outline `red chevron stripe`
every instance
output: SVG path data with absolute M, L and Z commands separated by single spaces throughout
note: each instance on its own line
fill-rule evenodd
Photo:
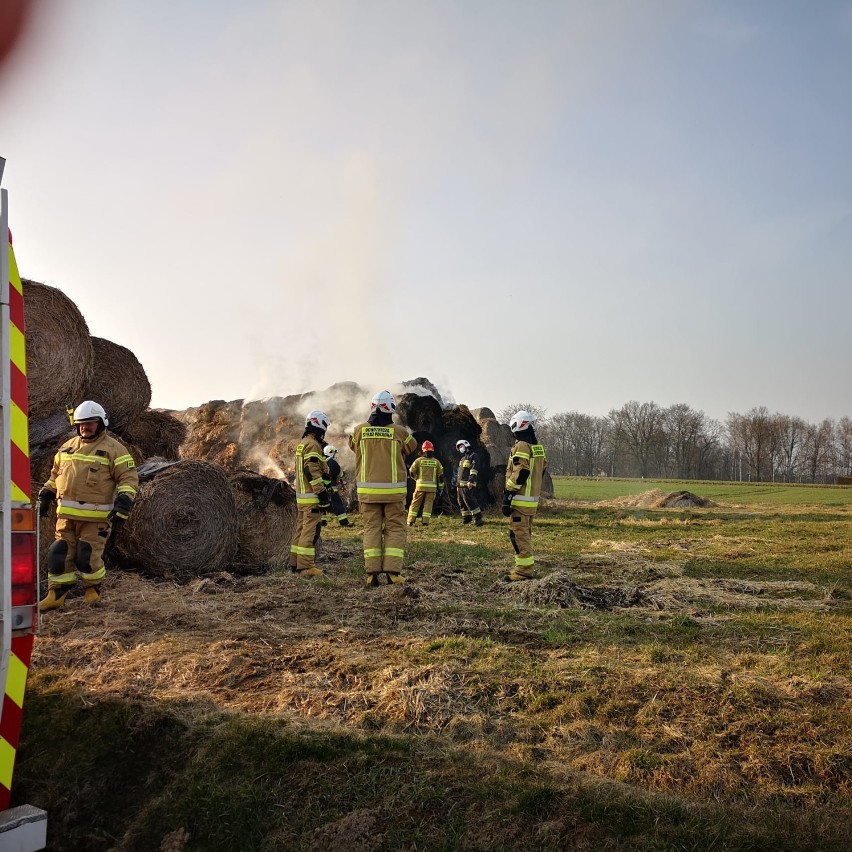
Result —
M 11 443 L 11 479 L 21 490 L 27 498 L 31 498 L 31 489 L 32 485 L 31 476 L 30 463 L 29 459 L 16 444 Z
M 9 295 L 10 317 L 11 322 L 23 333 L 25 333 L 25 325 L 24 302 L 22 291 L 19 291 L 10 280 Z
M 27 377 L 14 362 L 10 362 L 10 397 L 12 402 L 16 403 L 24 414 L 28 416 L 28 392 Z

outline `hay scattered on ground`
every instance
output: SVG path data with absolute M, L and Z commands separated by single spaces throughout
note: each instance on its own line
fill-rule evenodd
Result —
M 34 420 L 48 417 L 70 406 L 75 406 L 83 400 L 82 391 L 90 381 L 94 358 L 93 348 L 86 321 L 74 302 L 57 288 L 23 278 L 22 282 L 26 316 L 26 353 L 28 377 L 29 415 Z

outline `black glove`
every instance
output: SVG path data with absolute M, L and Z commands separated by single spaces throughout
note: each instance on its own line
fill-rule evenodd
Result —
M 120 493 L 116 499 L 113 508 L 108 515 L 108 520 L 113 523 L 126 521 L 133 506 L 133 500 L 127 493 Z
M 330 508 L 330 494 L 327 489 L 323 489 L 317 493 L 319 509 L 323 512 L 327 512 Z
M 512 508 L 511 504 L 513 496 L 511 492 L 504 492 L 502 504 L 501 509 L 502 514 L 506 517 L 510 516 L 512 512 Z
M 50 506 L 56 496 L 55 492 L 47 488 L 43 488 L 39 491 L 37 499 L 39 506 L 39 516 L 43 518 L 49 515 Z

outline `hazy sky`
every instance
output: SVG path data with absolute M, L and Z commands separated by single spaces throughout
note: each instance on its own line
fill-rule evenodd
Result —
M 499 409 L 516 402 L 601 415 L 631 400 L 688 404 L 718 418 L 759 405 L 813 421 L 852 414 L 852 3 L 832 0 L 467 0 L 338 0 L 43 0 L 40 13 L 0 76 L 0 156 L 4 156 L 17 258 L 23 275 L 59 287 L 79 305 L 92 333 L 132 349 L 149 375 L 155 407 L 183 408 L 210 400 L 288 395 L 351 379 L 374 388 L 425 375 L 458 402 Z

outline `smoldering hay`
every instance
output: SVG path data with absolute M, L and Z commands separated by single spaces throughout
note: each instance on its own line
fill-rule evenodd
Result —
M 284 567 L 287 561 L 297 518 L 296 494 L 287 482 L 261 475 L 249 470 L 238 470 L 228 476 L 236 504 L 239 524 L 237 551 L 232 568 L 237 573 L 258 573 L 273 568 Z
M 138 571 L 148 577 L 185 582 L 198 576 L 228 569 L 237 553 L 239 530 L 237 506 L 227 475 L 219 465 L 198 459 L 176 461 L 150 460 L 139 467 L 140 488 L 131 515 L 115 536 L 114 551 L 118 565 Z

